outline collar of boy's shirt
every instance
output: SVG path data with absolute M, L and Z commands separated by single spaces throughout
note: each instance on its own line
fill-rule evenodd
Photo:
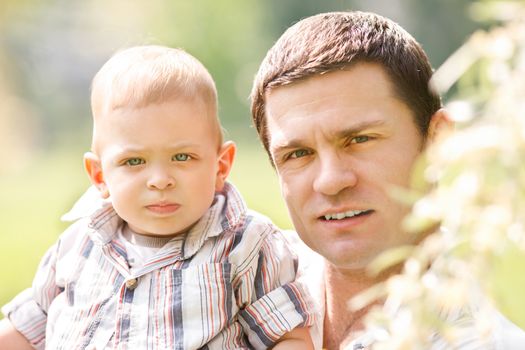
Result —
M 194 255 L 203 245 L 206 240 L 219 235 L 226 231 L 234 229 L 242 223 L 246 215 L 247 209 L 246 205 L 240 194 L 234 186 L 227 182 L 222 192 L 216 194 L 212 205 L 199 221 L 195 224 L 185 236 L 183 245 L 182 258 L 187 259 Z M 75 204 L 72 210 L 65 214 L 62 218 L 67 220 L 76 219 L 80 217 L 86 217 L 87 209 L 91 210 L 89 227 L 93 229 L 92 238 L 100 244 L 106 244 L 113 240 L 115 233 L 123 221 L 118 216 L 111 205 L 110 201 L 101 199 L 99 195 L 90 188 Z M 89 200 L 96 201 L 97 208 L 93 213 L 93 201 L 89 207 Z

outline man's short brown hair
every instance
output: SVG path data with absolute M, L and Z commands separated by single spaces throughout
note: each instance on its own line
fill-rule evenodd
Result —
M 359 62 L 372 62 L 381 64 L 389 76 L 399 98 L 404 101 L 413 113 L 415 122 L 422 136 L 426 137 L 431 116 L 442 106 L 439 95 L 432 90 L 429 84 L 432 73 L 432 68 L 427 56 L 417 41 L 398 24 L 377 14 L 364 12 L 332 12 L 315 15 L 299 21 L 285 32 L 268 52 L 257 73 L 251 93 L 253 122 L 267 152 L 269 142 L 266 128 L 265 101 L 266 93 L 274 88 L 292 83 L 316 75 L 338 70 L 346 69 Z

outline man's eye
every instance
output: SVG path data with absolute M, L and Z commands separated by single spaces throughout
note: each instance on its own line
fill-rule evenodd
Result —
M 307 150 L 303 149 L 299 149 L 294 151 L 289 154 L 289 158 L 293 159 L 298 158 L 300 158 L 308 155 L 311 153 Z
M 181 153 L 182 154 L 177 154 L 172 157 L 172 160 L 179 161 L 186 161 L 192 158 L 191 157 L 191 156 L 187 154 Z
M 353 137 L 350 141 L 350 143 L 354 144 L 355 143 L 362 143 L 366 142 L 370 140 L 369 136 L 355 136 L 357 137 Z
M 127 160 L 126 160 L 125 164 L 129 166 L 135 166 L 140 165 L 145 163 L 145 161 L 143 159 L 139 158 L 131 158 Z

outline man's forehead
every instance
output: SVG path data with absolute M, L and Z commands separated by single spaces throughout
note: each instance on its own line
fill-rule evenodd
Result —
M 383 66 L 377 63 L 360 62 L 346 69 L 311 76 L 285 85 L 275 86 L 266 91 L 265 96 L 266 103 L 265 108 L 266 115 L 277 116 L 285 111 L 310 104 L 316 105 L 320 108 L 325 108 L 339 99 L 351 99 L 357 101 L 372 100 L 373 104 L 377 96 L 389 98 L 398 98 L 390 77 Z
M 330 101 L 338 97 L 336 95 L 326 96 L 321 96 L 318 92 L 322 89 L 327 87 L 327 84 L 314 77 L 299 81 L 294 83 L 273 88 L 266 92 L 265 101 L 266 99 L 265 110 L 265 114 L 271 118 L 275 119 L 299 109 L 304 108 L 309 108 L 310 110 L 325 109 L 330 105 Z M 343 95 L 338 96 L 342 99 Z
M 377 71 L 366 66 L 364 70 L 350 71 L 350 79 L 343 85 L 335 72 L 335 79 L 326 79 L 322 76 L 318 79 L 314 79 L 293 85 L 280 87 L 268 93 L 267 98 L 266 122 L 268 146 L 270 153 L 274 154 L 279 150 L 285 150 L 290 148 L 310 146 L 323 139 L 323 142 L 338 142 L 365 132 L 381 135 L 390 135 L 396 130 L 409 127 L 406 123 L 400 121 L 405 120 L 411 123 L 410 127 L 414 127 L 412 113 L 406 104 L 394 94 L 386 76 L 382 74 L 382 70 Z M 374 83 L 362 83 L 354 78 L 367 77 L 380 80 Z M 341 78 L 344 82 L 348 75 L 343 74 Z M 335 83 L 327 85 L 322 83 Z

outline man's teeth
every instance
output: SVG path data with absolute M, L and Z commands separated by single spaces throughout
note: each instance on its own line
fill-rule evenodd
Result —
M 339 213 L 333 214 L 324 215 L 325 220 L 340 220 L 346 218 L 352 217 L 360 214 L 365 212 L 367 210 L 352 210 L 343 213 Z

